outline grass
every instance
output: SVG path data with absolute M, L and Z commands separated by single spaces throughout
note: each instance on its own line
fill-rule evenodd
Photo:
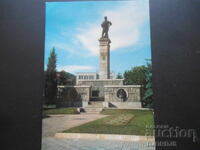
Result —
M 117 126 L 124 125 L 126 125 L 133 119 L 134 115 L 132 114 L 120 114 L 122 115 L 117 115 L 119 116 L 115 117 L 107 122 L 105 122 L 105 124 Z
M 153 112 L 150 110 L 133 110 L 115 109 L 117 110 L 111 109 L 107 109 L 103 110 L 102 114 L 109 115 L 107 117 L 90 122 L 64 131 L 64 132 L 71 133 L 88 133 L 107 134 L 117 134 L 136 135 L 144 135 L 147 133 L 146 128 L 146 126 L 153 126 L 154 122 L 153 117 Z M 148 129 L 148 135 L 153 135 L 153 129 Z
M 56 107 L 56 105 L 43 105 L 43 109 L 57 108 Z
M 79 111 L 78 113 L 77 108 L 52 108 L 50 109 L 45 109 L 44 112 L 46 115 L 59 114 L 79 114 Z

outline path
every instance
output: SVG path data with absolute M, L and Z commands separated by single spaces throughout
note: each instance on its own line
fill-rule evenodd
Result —
M 45 137 L 54 136 L 55 133 L 64 131 L 65 130 L 82 124 L 98 119 L 105 117 L 107 115 L 97 114 L 76 114 L 74 115 L 51 115 L 50 117 L 46 118 L 43 119 L 43 123 L 42 127 L 43 135 L 41 136 Z
M 43 129 L 42 146 L 42 150 L 155 150 L 155 148 L 151 146 L 149 147 L 147 142 L 132 142 L 122 141 L 102 140 L 93 140 L 73 139 L 58 139 L 53 137 L 56 132 L 60 132 L 67 129 L 86 123 L 91 121 L 105 117 L 107 115 L 95 114 L 84 114 L 78 115 L 80 114 L 76 115 L 52 115 L 51 117 L 43 119 Z
M 103 140 L 90 140 L 66 139 L 46 138 L 48 137 L 44 138 L 43 137 L 42 146 L 42 150 L 155 150 L 155 148 L 150 146 L 148 148 L 147 144 L 149 143 L 145 142 L 131 142 L 119 141 Z

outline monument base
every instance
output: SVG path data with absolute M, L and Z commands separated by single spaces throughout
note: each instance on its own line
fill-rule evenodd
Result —
M 141 103 L 142 102 L 109 102 L 108 106 L 110 107 L 108 108 L 112 108 L 125 109 L 138 109 L 142 108 Z

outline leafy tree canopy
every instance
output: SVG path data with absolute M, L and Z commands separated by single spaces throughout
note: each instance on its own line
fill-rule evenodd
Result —
M 56 65 L 57 57 L 55 52 L 55 48 L 52 48 L 51 53 L 50 51 L 50 55 L 48 59 L 47 70 L 46 69 L 47 73 L 55 73 L 56 71 Z
M 119 79 L 123 79 L 123 75 L 120 73 L 118 73 L 116 78 Z
M 56 65 L 57 58 L 55 57 L 57 57 L 55 52 L 55 48 L 52 48 L 51 53 L 50 51 L 50 55 L 48 59 L 47 70 L 45 72 L 45 103 L 48 105 L 57 103 L 56 102 L 57 86 Z
M 76 76 L 70 73 L 63 70 L 59 72 L 58 71 L 59 77 L 59 84 L 62 85 L 68 85 L 66 84 L 71 85 L 75 84 L 76 78 Z
M 144 89 L 144 93 L 143 102 L 146 107 L 148 107 L 152 108 L 153 106 L 153 97 L 152 82 L 152 69 L 151 60 L 147 60 L 147 68 L 145 74 L 146 80 L 146 84 Z
M 125 71 L 124 76 L 124 80 L 125 78 L 124 83 L 127 85 L 145 85 L 146 81 L 145 80 L 145 73 L 147 69 L 147 67 L 143 65 L 144 66 L 140 66 L 134 67 L 130 70 Z
M 143 88 L 144 92 L 142 94 L 142 101 L 143 107 L 148 107 L 152 108 L 153 106 L 153 98 L 152 81 L 152 70 L 151 59 L 146 59 L 147 63 L 146 66 L 140 66 L 134 67 L 130 70 L 125 71 L 124 76 L 124 84 L 129 85 L 143 85 Z

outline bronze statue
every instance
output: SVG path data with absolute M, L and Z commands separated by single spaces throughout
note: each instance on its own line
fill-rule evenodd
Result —
M 113 24 L 109 21 L 108 21 L 106 16 L 103 18 L 105 19 L 103 23 L 102 22 L 101 26 L 103 29 L 102 34 L 102 38 L 109 38 L 108 35 L 109 27 Z

